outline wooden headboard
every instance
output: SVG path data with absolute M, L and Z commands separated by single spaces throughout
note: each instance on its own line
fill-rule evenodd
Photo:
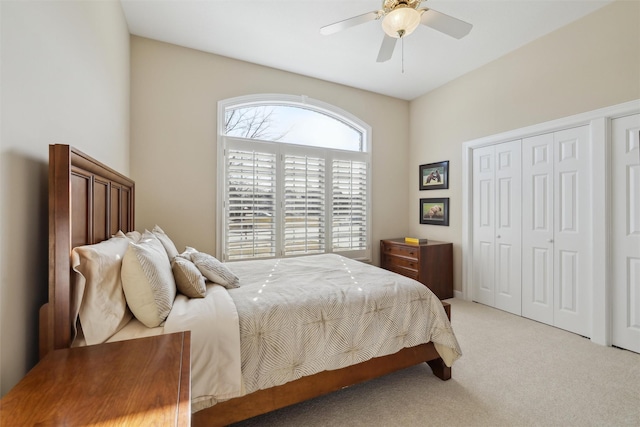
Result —
M 67 145 L 56 144 L 49 146 L 49 301 L 40 309 L 39 334 L 40 358 L 44 357 L 50 350 L 70 347 L 75 319 L 72 313 L 72 274 L 70 258 L 72 247 L 97 243 L 108 239 L 119 230 L 126 232 L 134 230 L 135 184 L 132 180 L 97 161 L 76 149 Z

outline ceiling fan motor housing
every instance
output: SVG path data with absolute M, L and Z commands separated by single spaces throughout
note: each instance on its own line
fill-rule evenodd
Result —
M 419 6 L 422 0 L 383 0 L 383 4 L 382 8 L 385 15 L 389 13 L 402 4 L 402 7 L 407 7 L 415 9 Z

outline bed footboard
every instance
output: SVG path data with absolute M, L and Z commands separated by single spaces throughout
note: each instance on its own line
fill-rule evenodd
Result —
M 359 364 L 332 371 L 325 371 L 265 390 L 260 390 L 245 396 L 228 400 L 193 414 L 192 426 L 224 426 L 313 398 L 323 395 L 424 362 L 429 363 L 435 375 L 444 380 L 451 379 L 451 368 L 447 367 L 439 356 L 432 342 L 414 347 L 406 348 L 394 354 L 371 359 Z

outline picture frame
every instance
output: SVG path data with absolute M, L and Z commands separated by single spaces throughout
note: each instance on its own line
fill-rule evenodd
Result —
M 420 201 L 420 224 L 427 224 L 434 225 L 449 226 L 449 198 L 422 198 Z
M 420 174 L 419 189 L 421 190 L 448 189 L 449 161 L 424 164 L 419 166 L 419 176 Z

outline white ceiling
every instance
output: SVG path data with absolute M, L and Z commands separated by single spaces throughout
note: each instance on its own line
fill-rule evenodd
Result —
M 326 37 L 319 33 L 320 27 L 380 8 L 382 0 L 121 0 L 129 29 L 132 34 L 313 77 L 407 100 L 413 99 L 575 20 L 589 14 L 613 0 L 435 0 L 423 1 L 421 7 L 428 7 L 473 24 L 470 34 L 458 40 L 422 25 L 404 40 L 404 72 L 402 72 L 402 46 L 398 41 L 392 59 L 384 63 L 377 63 L 376 58 L 384 35 L 379 21 L 372 21 Z

